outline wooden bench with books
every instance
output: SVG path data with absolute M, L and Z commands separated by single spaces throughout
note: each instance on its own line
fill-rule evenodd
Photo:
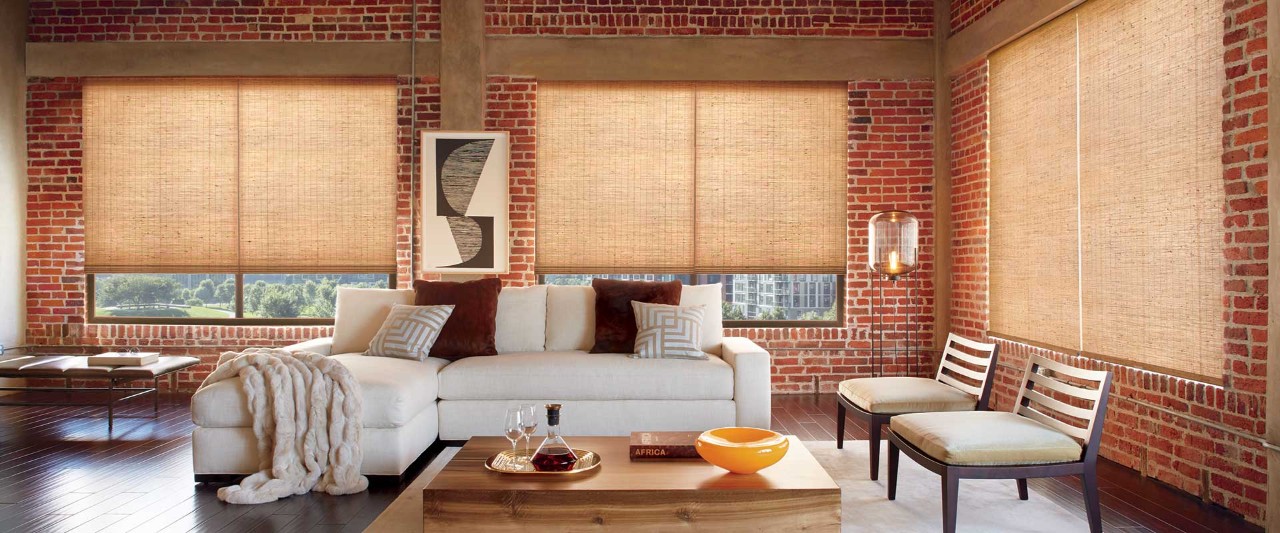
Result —
M 200 363 L 198 358 L 178 356 L 161 356 L 157 353 L 126 352 L 117 354 L 111 353 L 88 357 L 72 355 L 29 355 L 0 360 L 0 378 L 17 378 L 26 379 L 59 378 L 65 380 L 62 387 L 4 386 L 0 391 L 18 391 L 26 393 L 63 393 L 62 401 L 27 402 L 6 400 L 0 402 L 0 406 L 30 405 L 43 406 L 103 406 L 107 408 L 109 432 L 113 429 L 115 404 L 149 394 L 153 396 L 153 416 L 158 416 L 158 385 L 160 377 L 169 376 L 171 387 L 176 384 L 176 372 Z M 81 392 L 107 392 L 106 402 L 74 402 L 71 393 Z M 105 380 L 107 387 L 72 387 L 72 379 Z M 140 380 L 152 380 L 151 387 L 119 387 L 115 385 Z M 117 393 L 126 393 L 117 399 Z

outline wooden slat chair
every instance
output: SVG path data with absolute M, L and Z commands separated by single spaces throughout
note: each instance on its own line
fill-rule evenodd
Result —
M 948 337 L 935 378 L 905 377 L 883 377 L 850 379 L 839 384 L 837 416 L 837 448 L 843 449 L 846 417 L 849 412 L 869 425 L 870 479 L 878 479 L 881 428 L 893 417 L 901 414 L 922 412 L 983 410 L 987 408 L 998 349 L 997 345 L 977 342 L 952 333 Z M 962 351 L 959 346 L 981 355 L 976 356 Z
M 1022 387 L 1013 412 L 920 413 L 896 417 L 890 422 L 888 499 L 895 500 L 899 450 L 930 470 L 942 476 L 943 532 L 950 533 L 956 531 L 958 479 L 1016 479 L 1019 499 L 1028 500 L 1026 478 L 1081 475 L 1090 532 L 1102 532 L 1096 468 L 1098 451 L 1111 380 L 1111 372 L 1080 369 L 1039 356 L 1032 356 L 1021 380 Z

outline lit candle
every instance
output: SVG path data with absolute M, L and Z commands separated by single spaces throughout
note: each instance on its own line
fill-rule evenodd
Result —
M 891 250 L 889 254 L 888 268 L 887 269 L 889 274 L 895 274 L 899 273 L 900 268 L 898 254 L 897 250 Z

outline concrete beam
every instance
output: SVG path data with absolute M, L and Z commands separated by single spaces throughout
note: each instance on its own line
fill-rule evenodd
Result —
M 950 0 L 935 0 L 934 5 L 934 108 L 934 194 L 933 198 L 934 232 L 934 346 L 939 350 L 944 349 L 947 336 L 951 329 L 952 271 L 951 137 L 951 102 L 950 79 L 945 67 L 944 55 L 950 26 Z
M 153 76 L 375 76 L 410 74 L 411 52 L 407 42 L 128 42 L 42 43 L 26 43 L 27 77 L 84 76 L 144 77 Z M 440 72 L 440 43 L 435 41 L 417 41 L 417 71 L 420 76 L 438 76 Z
M 441 7 L 441 118 L 442 130 L 482 130 L 484 125 L 486 90 L 486 69 L 484 3 L 473 0 L 443 0 Z
M 649 37 L 619 38 L 493 37 L 487 40 L 488 73 L 532 76 L 544 80 L 657 80 L 841 81 L 867 79 L 926 79 L 933 77 L 933 40 L 921 40 L 845 38 L 653 38 Z
M 1085 0 L 1035 0 L 1004 2 L 947 41 L 945 63 L 947 73 L 954 74 L 974 62 L 986 58 L 988 54 L 1011 41 L 1037 28 L 1061 14 L 1081 4 Z

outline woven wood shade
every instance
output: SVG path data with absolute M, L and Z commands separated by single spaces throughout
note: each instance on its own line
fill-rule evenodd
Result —
M 847 90 L 844 85 L 799 83 L 706 83 L 544 82 L 539 84 L 537 267 L 539 273 L 685 273 L 762 272 L 841 273 L 845 271 L 846 230 Z
M 781 83 L 722 83 L 697 85 L 696 112 L 697 188 L 696 273 L 843 273 L 847 267 L 847 122 L 848 91 L 845 84 Z
M 1076 94 L 1074 21 L 1062 17 L 998 51 L 990 57 L 991 161 L 990 205 L 990 328 L 998 334 L 1071 350 L 1080 348 L 1077 192 Z
M 1223 206 L 1221 110 L 1225 77 L 1222 66 L 1221 2 L 1206 0 L 1093 0 L 1078 10 L 1080 47 L 1081 217 L 1084 351 L 1090 354 L 1173 374 L 1216 381 L 1222 378 L 1223 288 L 1224 273 L 1222 234 Z
M 236 179 L 236 81 L 211 80 L 113 80 L 87 79 L 83 91 L 85 266 L 86 272 L 228 272 L 236 269 L 238 238 Z
M 86 272 L 385 272 L 395 266 L 396 96 L 392 80 L 352 80 L 90 79 L 84 89 Z
M 540 273 L 575 273 L 688 272 L 693 261 L 694 179 L 693 127 L 694 97 L 691 84 L 678 84 L 545 82 L 539 84 L 537 231 L 537 268 Z
M 1225 200 L 1221 164 L 1222 55 L 1220 3 L 1209 0 L 1093 0 L 991 55 L 991 329 L 995 333 L 1154 371 L 1221 383 L 1224 279 L 1222 216 Z
M 245 80 L 241 86 L 240 186 L 241 240 L 241 267 L 249 272 L 386 272 L 395 266 L 396 181 L 398 158 L 396 149 L 397 105 L 394 84 L 388 80 Z

